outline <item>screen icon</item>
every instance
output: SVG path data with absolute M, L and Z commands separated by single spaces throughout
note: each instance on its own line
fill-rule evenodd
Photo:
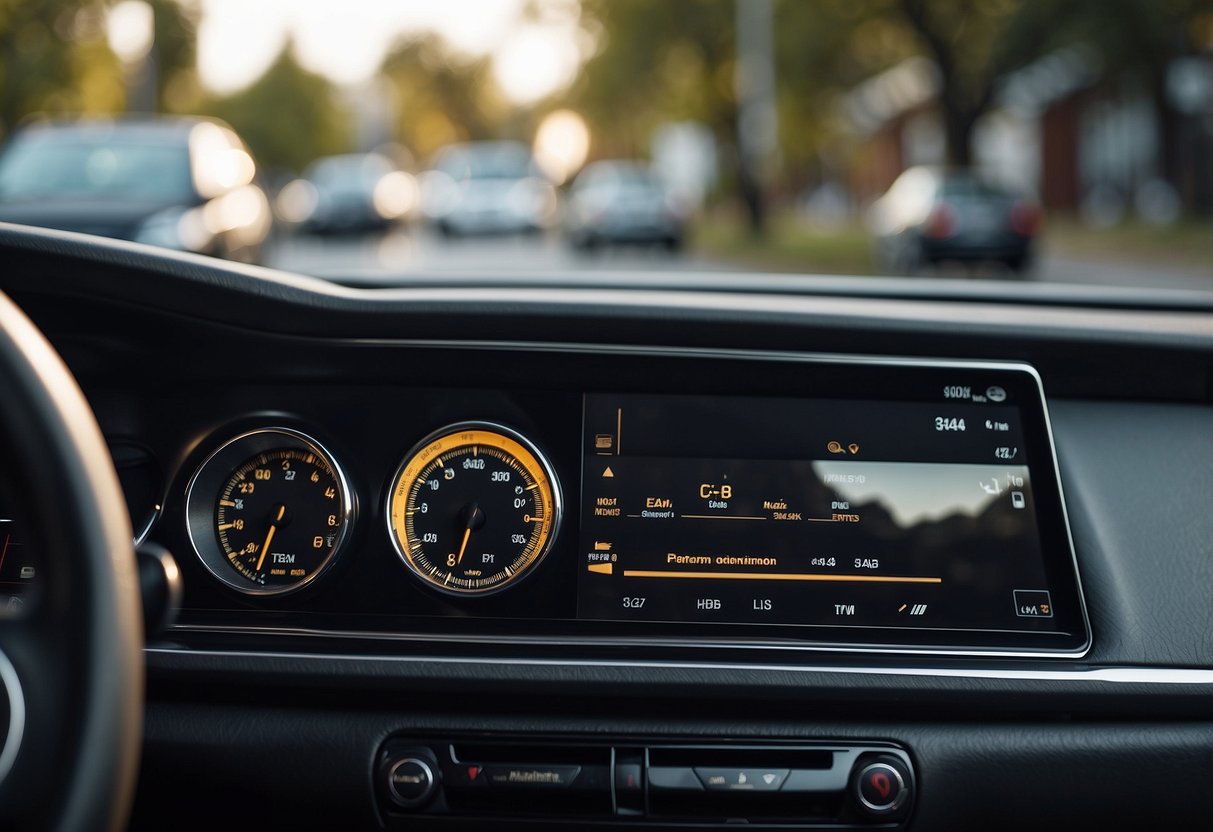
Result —
M 1013 491 L 1011 494 L 1011 502 L 1014 509 L 1024 509 L 1026 506 L 1026 498 L 1022 491 Z
M 1049 592 L 1045 590 L 1024 590 L 1016 589 L 1013 593 L 1016 615 L 1020 617 L 1039 618 L 1053 618 L 1053 610 Z
M 987 388 L 986 395 L 987 399 L 992 402 L 999 403 L 1005 401 L 1007 397 L 1005 389 L 1000 386 L 995 385 Z
M 827 451 L 834 454 L 842 454 L 846 452 L 840 442 L 831 440 L 833 441 L 827 442 Z

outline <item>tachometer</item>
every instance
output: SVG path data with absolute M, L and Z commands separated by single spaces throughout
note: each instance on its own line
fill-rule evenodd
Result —
M 295 431 L 275 427 L 243 434 L 223 445 L 205 461 L 190 483 L 187 498 L 187 524 L 192 545 L 208 571 L 229 587 L 248 594 L 269 595 L 291 592 L 313 581 L 333 563 L 353 521 L 353 502 L 345 477 L 330 455 L 313 439 Z
M 555 474 L 538 449 L 522 436 L 494 424 L 465 423 L 448 427 L 426 438 L 409 453 L 393 479 L 387 506 L 391 539 L 404 564 L 426 584 L 444 592 L 461 595 L 481 595 L 496 592 L 516 583 L 533 569 L 549 551 L 560 521 L 560 494 Z

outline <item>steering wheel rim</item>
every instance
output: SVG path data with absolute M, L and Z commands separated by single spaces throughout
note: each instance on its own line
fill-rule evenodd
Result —
M 123 828 L 128 817 L 136 780 L 143 715 L 143 641 L 139 587 L 128 514 L 109 452 L 90 408 L 63 361 L 29 319 L 0 292 L 0 496 L 19 503 L 29 539 L 40 544 L 40 583 L 27 613 L 0 619 L 0 665 L 10 665 L 1 676 L 13 702 L 16 737 L 0 733 L 0 761 L 11 755 L 11 770 L 0 773 L 0 828 L 70 830 Z

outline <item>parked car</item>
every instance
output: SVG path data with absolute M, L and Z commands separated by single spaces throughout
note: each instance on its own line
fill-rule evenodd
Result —
M 911 272 L 920 267 L 947 261 L 972 262 L 1001 262 L 1016 272 L 1024 272 L 1032 262 L 1035 238 L 1043 215 L 1036 201 L 972 170 L 914 167 L 905 171 L 872 207 L 869 218 L 874 238 L 877 259 L 881 267 L 890 272 Z
M 448 146 L 440 151 L 432 167 L 422 178 L 422 204 L 425 215 L 445 237 L 537 232 L 548 228 L 556 218 L 558 203 L 555 189 L 540 171 L 529 149 L 523 144 L 515 142 L 475 142 Z
M 38 123 L 17 131 L 0 155 L 0 221 L 88 233 L 256 263 L 273 222 L 266 194 L 256 182 L 256 166 L 246 146 L 229 126 L 213 120 L 194 118 L 142 118 L 138 119 L 94 119 L 63 123 Z
M 383 230 L 401 221 L 415 208 L 418 197 L 417 183 L 413 176 L 401 170 L 387 156 L 377 153 L 325 156 L 309 165 L 300 178 L 286 184 L 276 202 L 279 216 L 288 222 L 297 224 L 305 231 L 316 233 L 338 233 Z
M 661 180 L 643 163 L 632 161 L 600 161 L 588 165 L 579 175 L 572 186 L 569 207 L 566 217 L 566 232 L 571 243 L 580 250 L 591 251 L 605 244 L 637 243 L 658 243 L 673 251 L 681 248 L 685 235 L 686 214 Z

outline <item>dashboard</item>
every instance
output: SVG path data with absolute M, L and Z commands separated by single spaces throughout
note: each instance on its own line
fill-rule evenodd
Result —
M 174 401 L 173 408 L 199 414 L 219 397 L 220 412 L 197 426 L 206 436 L 182 458 L 164 501 L 163 541 L 190 557 L 183 625 L 330 631 L 474 639 L 488 630 L 497 638 L 599 645 L 694 641 L 719 647 L 778 644 L 788 648 L 1082 655 L 1089 639 L 1038 377 L 1026 365 L 901 361 L 697 351 L 554 348 L 501 344 L 493 348 L 409 347 L 395 359 L 441 378 L 457 378 L 468 365 L 493 378 L 530 375 L 547 389 L 308 387 L 307 398 L 342 404 L 320 410 L 290 392 L 243 388 Z M 693 395 L 660 393 L 650 379 L 690 376 L 712 367 Z M 561 368 L 574 386 L 599 377 L 639 392 L 588 393 L 559 381 Z
M 380 289 L 348 287 L 43 233 L 30 239 L 3 232 L 10 268 L 0 284 L 46 332 L 83 385 L 118 463 L 137 535 L 174 553 L 185 590 L 176 623 L 149 643 L 145 763 L 134 827 L 156 828 L 176 816 L 181 777 L 222 796 L 198 811 L 208 821 L 337 818 L 368 828 L 718 828 L 741 818 L 755 828 L 969 828 L 997 807 L 996 827 L 1064 828 L 1077 821 L 1207 823 L 1213 739 L 1213 516 L 1213 312 L 1200 296 L 1108 297 L 1036 287 L 992 288 L 874 281 L 852 297 L 831 281 L 714 281 L 655 276 L 646 289 L 614 275 L 587 280 L 466 278 Z M 251 766 L 268 801 L 242 789 Z

